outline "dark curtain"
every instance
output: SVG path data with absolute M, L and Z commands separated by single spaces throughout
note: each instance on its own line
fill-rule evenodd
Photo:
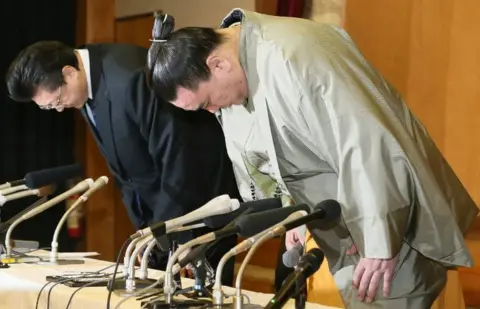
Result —
M 278 0 L 277 7 L 277 11 L 276 15 L 279 16 L 296 17 L 300 18 L 303 17 L 304 10 L 305 4 L 305 0 Z
M 74 122 L 73 111 L 69 110 L 61 113 L 53 111 L 42 111 L 33 103 L 18 103 L 9 99 L 6 89 L 4 77 L 10 63 L 23 47 L 40 40 L 60 40 L 74 47 L 75 43 L 76 6 L 75 0 L 16 0 L 12 1 L 2 1 L 0 13 L 2 17 L 2 42 L 0 64 L 0 71 L 2 78 L 0 108 L 0 183 L 23 178 L 26 172 L 74 163 Z M 14 239 L 35 240 L 39 241 L 42 247 L 49 247 L 57 222 L 65 211 L 65 204 L 59 204 L 39 215 L 20 224 L 13 232 Z M 8 202 L 1 208 L 1 220 L 6 221 L 36 199 L 23 199 L 12 202 Z M 60 241 L 60 251 L 70 251 L 74 242 L 69 240 L 64 229 Z M 56 194 L 65 190 L 67 185 L 59 184 Z

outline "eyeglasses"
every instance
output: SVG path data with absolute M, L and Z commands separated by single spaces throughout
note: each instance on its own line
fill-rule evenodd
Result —
M 52 102 L 46 105 L 42 105 L 38 107 L 43 110 L 49 110 L 58 108 L 61 104 L 62 86 L 59 89 L 59 93 L 56 99 Z

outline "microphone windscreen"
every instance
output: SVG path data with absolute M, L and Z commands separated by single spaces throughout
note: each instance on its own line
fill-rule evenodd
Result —
M 300 243 L 298 243 L 292 248 L 283 253 L 282 258 L 283 263 L 286 267 L 290 268 L 294 268 L 296 266 L 300 259 L 302 255 L 304 250 L 304 246 Z
M 315 273 L 320 267 L 324 259 L 324 255 L 323 251 L 318 248 L 313 248 L 300 258 L 300 260 L 299 264 L 308 265 L 304 273 L 305 277 L 309 277 Z
M 27 173 L 25 177 L 26 185 L 29 189 L 36 189 L 48 185 L 53 184 L 67 180 L 82 175 L 82 168 L 80 164 L 73 164 L 71 165 L 61 166 L 53 168 L 40 170 L 38 171 Z
M 282 208 L 282 204 L 281 199 L 277 198 L 270 198 L 242 203 L 241 203 L 239 208 L 233 212 L 227 214 L 208 217 L 203 219 L 203 223 L 208 227 L 214 229 L 222 228 L 240 216 L 240 215 L 248 210 L 249 213 L 256 213 L 265 211 L 269 210 Z
M 241 218 L 236 222 L 236 226 L 238 230 L 238 234 L 243 237 L 250 237 L 255 235 L 284 220 L 291 214 L 295 212 L 303 210 L 309 213 L 310 209 L 307 205 L 303 204 L 295 206 L 289 206 L 278 209 L 269 210 L 245 216 Z
M 321 202 L 314 207 L 314 211 L 317 211 L 321 209 L 324 211 L 324 216 L 321 220 L 329 221 L 333 221 L 340 217 L 341 213 L 341 207 L 337 200 L 329 199 Z

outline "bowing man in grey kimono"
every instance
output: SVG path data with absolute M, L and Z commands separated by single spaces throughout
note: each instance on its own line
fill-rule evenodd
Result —
M 306 203 L 312 206 L 325 199 L 334 198 L 341 203 L 342 219 L 334 228 L 324 229 L 311 225 L 309 229 L 327 258 L 334 278 L 347 308 L 428 309 L 445 286 L 447 268 L 472 266 L 472 258 L 465 244 L 463 235 L 478 213 L 478 208 L 437 148 L 420 122 L 409 110 L 397 91 L 367 62 L 345 31 L 334 26 L 301 19 L 269 16 L 236 9 L 225 18 L 220 29 L 200 28 L 186 28 L 175 31 L 173 18 L 165 14 L 157 17 L 153 32 L 154 38 L 149 53 L 151 87 L 166 100 L 186 110 L 206 109 L 217 114 L 223 126 L 228 150 L 234 165 L 238 184 L 242 195 L 247 201 L 252 191 L 248 162 L 256 165 L 261 173 L 274 179 L 282 194 L 290 197 L 297 203 Z M 289 231 L 289 246 L 302 238 L 298 231 Z

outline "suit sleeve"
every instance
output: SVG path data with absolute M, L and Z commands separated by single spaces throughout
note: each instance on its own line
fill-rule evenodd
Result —
M 275 86 L 277 100 L 289 105 L 292 118 L 288 122 L 290 131 L 299 136 L 318 158 L 328 163 L 337 176 L 337 199 L 342 206 L 342 216 L 352 238 L 362 257 L 387 259 L 396 256 L 402 245 L 410 218 L 411 206 L 413 202 L 412 159 L 415 153 L 405 150 L 414 143 L 399 119 L 403 117 L 389 107 L 396 105 L 400 111 L 401 99 L 387 88 L 384 81 L 367 67 L 360 57 L 348 55 L 352 51 L 333 40 L 332 49 L 327 49 L 315 42 L 308 48 L 296 49 L 294 54 L 270 55 L 270 59 L 276 63 L 277 70 L 271 86 Z
M 216 196 L 236 192 L 236 185 L 233 175 L 231 163 L 226 152 L 223 134 L 220 125 L 213 114 L 205 112 L 187 112 L 179 109 L 168 103 L 158 101 L 149 90 L 143 73 L 139 72 L 132 81 L 132 88 L 130 92 L 133 107 L 131 111 L 132 116 L 139 125 L 143 135 L 148 141 L 150 154 L 152 155 L 157 170 L 161 175 L 161 194 L 155 206 L 155 219 L 164 219 L 166 211 L 174 216 L 178 216 L 191 211 L 201 206 Z

